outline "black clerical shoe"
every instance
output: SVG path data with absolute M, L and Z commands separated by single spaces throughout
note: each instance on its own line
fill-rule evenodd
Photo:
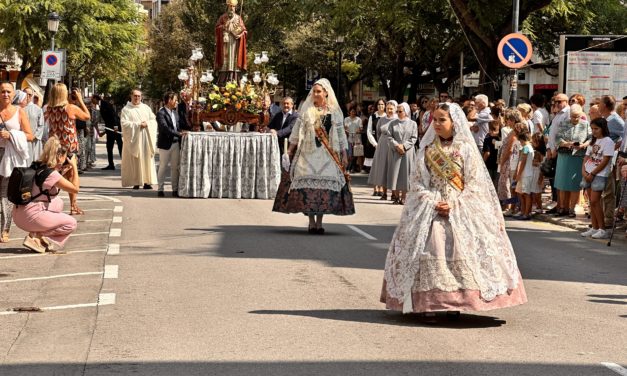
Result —
M 138 190 L 139 189 L 139 185 L 137 185 L 133 186 L 134 191 L 135 190 Z
M 100 169 L 103 170 L 115 170 L 115 166 L 111 166 L 112 165 L 108 166 Z
M 149 184 L 144 184 L 143 187 L 143 189 L 151 190 L 153 189 L 151 185 Z
M 172 196 L 176 198 L 180 197 L 177 191 L 173 191 L 172 194 Z
M 163 191 L 158 191 L 157 196 L 160 197 L 165 197 L 165 195 Z

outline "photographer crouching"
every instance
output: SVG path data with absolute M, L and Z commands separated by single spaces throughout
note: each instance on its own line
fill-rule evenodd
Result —
M 44 192 L 48 190 L 48 194 L 38 195 L 42 192 L 36 182 L 33 182 L 32 193 L 33 197 L 40 195 L 31 202 L 25 205 L 15 206 L 13 210 L 14 223 L 21 229 L 29 232 L 23 243 L 24 246 L 36 252 L 43 253 L 47 251 L 61 251 L 69 237 L 77 229 L 77 221 L 70 215 L 63 213 L 63 201 L 57 195 L 62 190 L 74 195 L 79 192 L 79 181 L 76 155 L 69 155 L 56 136 L 52 136 L 46 143 L 39 161 L 42 167 L 47 169 L 49 174 L 41 186 Z

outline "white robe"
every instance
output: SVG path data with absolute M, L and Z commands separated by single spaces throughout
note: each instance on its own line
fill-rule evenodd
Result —
M 123 109 L 121 113 L 121 122 L 123 142 L 122 161 L 121 171 L 123 187 L 134 186 L 148 184 L 157 184 L 157 177 L 154 156 L 156 148 L 157 126 L 156 118 L 150 107 L 144 104 L 140 104 L 136 106 L 129 102 Z M 142 129 L 140 124 L 145 121 L 148 126 Z

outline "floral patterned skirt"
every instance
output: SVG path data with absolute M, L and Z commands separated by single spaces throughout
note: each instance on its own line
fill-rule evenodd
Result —
M 313 189 L 309 188 L 295 189 L 290 190 L 291 182 L 290 173 L 283 171 L 272 211 L 284 213 L 303 213 L 307 215 L 332 214 L 337 215 L 351 215 L 355 213 L 355 209 L 352 195 L 347 184 L 338 192 L 325 189 Z

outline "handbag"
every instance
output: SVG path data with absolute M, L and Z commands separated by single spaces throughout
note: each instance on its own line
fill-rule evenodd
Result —
M 540 169 L 544 177 L 551 178 L 555 177 L 556 166 L 557 160 L 556 158 L 550 159 L 552 158 L 547 158 L 540 164 Z
M 356 157 L 360 157 L 364 156 L 364 148 L 363 144 L 355 144 L 353 147 L 353 156 Z

